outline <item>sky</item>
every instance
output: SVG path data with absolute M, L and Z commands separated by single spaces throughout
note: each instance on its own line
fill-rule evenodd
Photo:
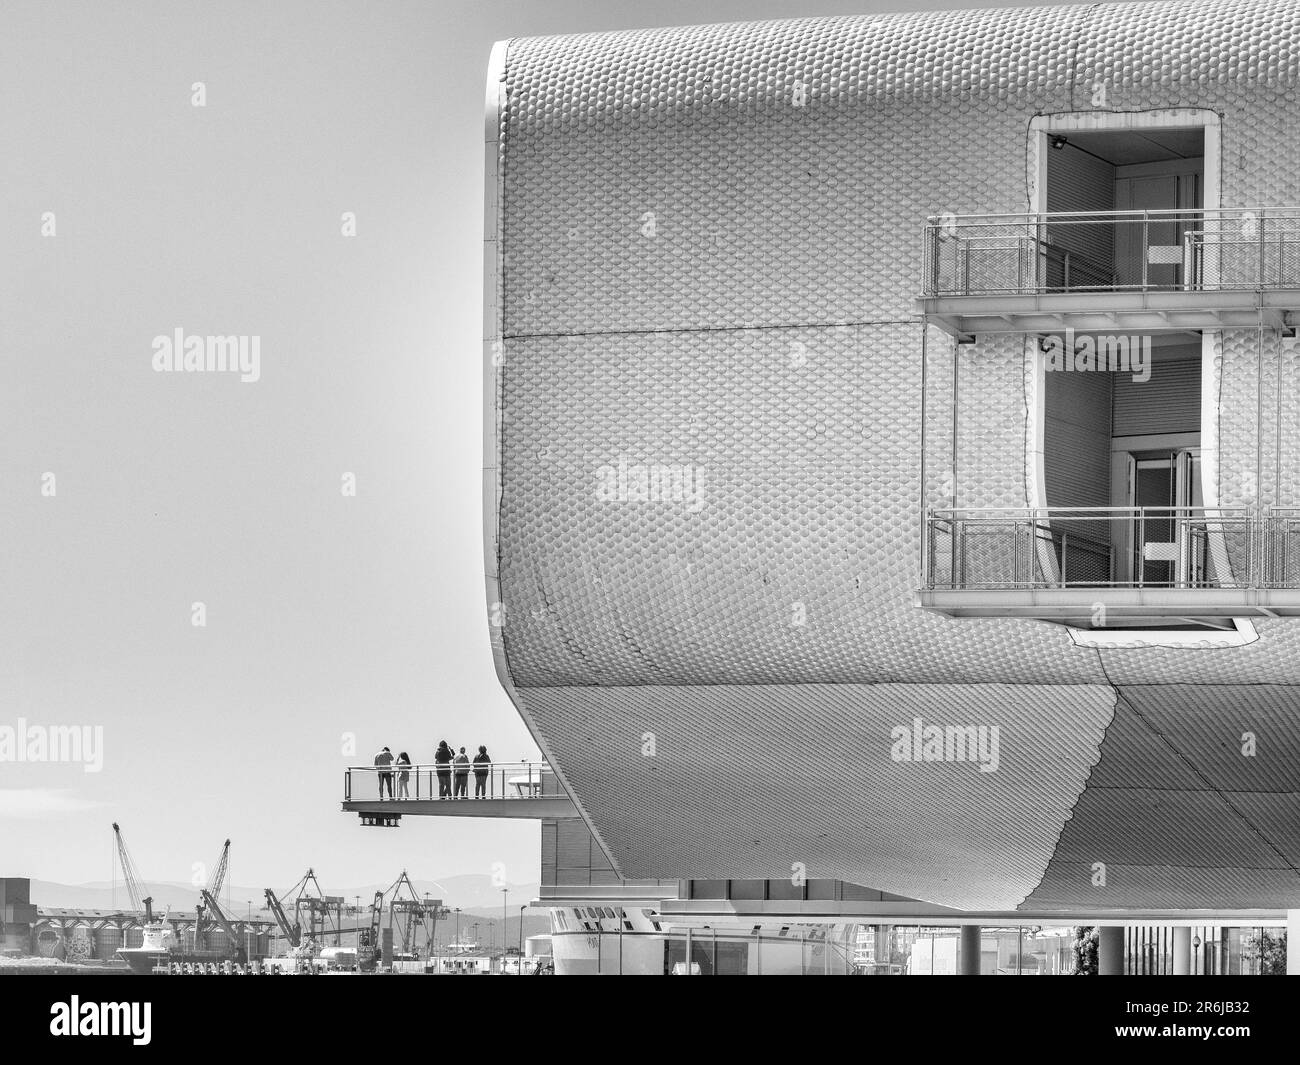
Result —
M 72 884 L 110 879 L 116 820 L 146 882 L 201 879 L 230 837 L 232 881 L 290 885 L 311 865 L 328 886 L 502 871 L 510 883 L 537 881 L 539 830 L 535 822 L 407 817 L 399 830 L 365 829 L 339 810 L 343 769 L 386 745 L 427 763 L 438 740 L 487 748 L 500 761 L 539 756 L 494 674 L 483 589 L 481 475 L 483 112 L 485 70 L 493 41 L 512 36 L 985 4 L 811 0 L 466 0 L 462 2 L 7 2 L 0 13 L 0 554 L 0 873 Z M 15 762 L 2 745 L 20 726 L 88 728 L 81 762 Z M 246 337 L 242 371 L 167 371 L 177 329 L 182 337 Z

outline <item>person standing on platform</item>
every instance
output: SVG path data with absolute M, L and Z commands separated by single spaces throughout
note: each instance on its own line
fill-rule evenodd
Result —
M 404 751 L 399 754 L 396 764 L 400 771 L 398 775 L 398 790 L 402 798 L 410 798 L 408 785 L 410 773 L 408 767 L 412 764 L 407 752 Z
M 391 765 L 394 760 L 390 749 L 386 746 L 374 756 L 374 766 L 379 767 L 378 774 L 379 797 L 382 802 L 386 786 L 389 799 L 393 798 L 393 773 L 387 767 Z
M 468 798 L 467 790 L 470 761 L 466 753 L 465 747 L 462 746 L 455 760 L 455 798 Z
M 475 777 L 475 799 L 486 798 L 486 788 L 488 777 L 491 767 L 491 760 L 484 745 L 480 745 L 477 753 L 473 760 Z
M 437 767 L 437 773 L 439 785 L 439 799 L 451 798 L 451 765 L 453 753 L 444 739 L 439 743 L 434 760 Z

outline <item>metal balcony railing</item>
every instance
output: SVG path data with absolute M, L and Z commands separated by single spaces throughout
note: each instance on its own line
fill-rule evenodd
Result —
M 1262 523 L 1260 586 L 1273 589 L 1300 589 L 1300 509 L 1288 508 L 1274 508 L 1267 511 Z
M 932 297 L 1124 292 L 1170 292 L 1281 289 L 1300 288 L 1300 208 L 1276 207 L 1251 209 L 1019 214 L 946 215 L 929 217 L 925 230 L 925 296 Z
M 493 762 L 486 765 L 462 767 L 433 764 L 377 766 L 369 765 L 347 767 L 344 771 L 344 802 L 381 800 L 397 802 L 422 800 L 473 801 L 477 798 L 517 800 L 567 797 L 554 772 L 546 762 Z
M 1023 590 L 1084 588 L 1177 589 L 1300 587 L 1300 512 L 1267 512 L 1268 518 L 1256 518 L 1248 508 L 1146 508 L 935 509 L 927 514 L 926 586 L 933 590 Z

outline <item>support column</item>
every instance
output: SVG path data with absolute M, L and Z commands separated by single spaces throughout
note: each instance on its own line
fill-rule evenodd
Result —
M 1098 975 L 1124 975 L 1124 926 L 1111 926 L 1103 925 L 1099 927 L 1098 960 Z
M 1174 927 L 1172 931 L 1172 975 L 1191 975 L 1191 927 Z
M 1287 910 L 1287 942 L 1286 969 L 1287 975 L 1300 975 L 1300 909 Z
M 959 956 L 959 975 L 980 975 L 981 969 L 981 927 L 974 925 L 962 925 L 960 929 Z

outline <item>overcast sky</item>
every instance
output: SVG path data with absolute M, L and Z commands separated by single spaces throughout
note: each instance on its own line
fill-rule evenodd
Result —
M 103 766 L 0 763 L 0 873 L 76 883 L 110 878 L 111 822 L 119 820 L 145 880 L 185 881 L 231 837 L 234 882 L 285 886 L 312 865 L 326 885 L 390 882 L 403 867 L 419 880 L 491 870 L 500 861 L 514 883 L 538 878 L 538 826 L 527 822 L 408 818 L 398 831 L 367 829 L 338 811 L 346 733 L 365 762 L 384 743 L 426 762 L 440 737 L 514 761 L 537 753 L 494 675 L 487 635 L 481 560 L 481 288 L 483 79 L 492 42 L 509 36 L 932 7 L 932 3 L 745 0 L 465 0 L 461 2 L 7 2 L 0 20 L 0 722 L 103 728 Z M 156 372 L 154 338 L 185 334 L 260 337 L 258 374 Z M 356 237 L 343 236 L 344 212 L 355 214 Z M 356 496 L 343 495 L 344 474 L 355 475 Z

